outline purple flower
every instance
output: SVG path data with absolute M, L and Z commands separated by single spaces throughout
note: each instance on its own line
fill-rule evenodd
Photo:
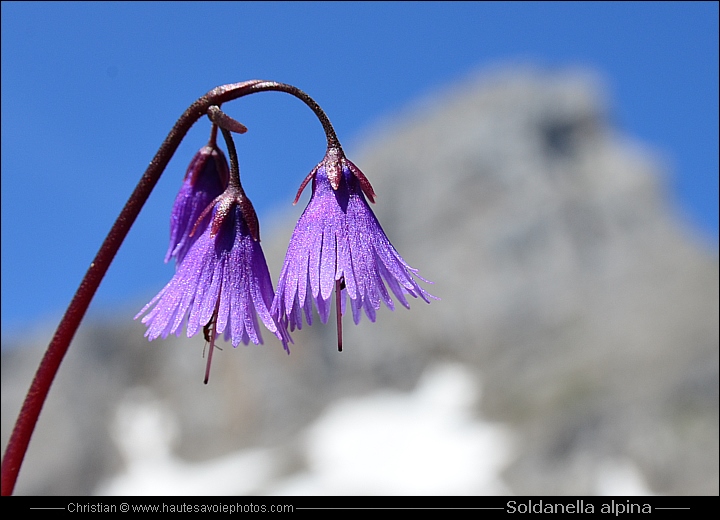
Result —
M 282 343 L 287 352 L 290 339 L 285 320 L 273 318 L 270 311 L 274 293 L 267 265 L 259 240 L 257 218 L 252 205 L 240 188 L 231 184 L 225 192 L 214 200 L 198 217 L 199 222 L 208 217 L 209 223 L 193 243 L 182 261 L 178 263 L 174 278 L 135 316 L 135 320 L 151 308 L 141 321 L 148 326 L 145 336 L 152 340 L 160 337 L 165 338 L 172 333 L 180 335 L 183 323 L 187 320 L 187 336 L 191 337 L 203 329 L 206 335 L 212 332 L 210 355 L 212 354 L 215 336 L 225 333 L 225 340 L 231 339 L 234 347 L 251 342 L 258 344 L 263 342 L 258 325 L 258 315 L 262 322 Z M 187 228 L 192 229 L 195 223 L 191 222 Z
M 212 201 L 222 193 L 228 185 L 229 179 L 229 168 L 224 153 L 211 140 L 211 144 L 205 146 L 195 154 L 188 168 L 181 188 L 175 200 L 171 215 L 171 233 L 170 244 L 165 259 L 167 263 L 174 255 L 177 263 L 181 263 L 191 246 L 208 224 L 211 216 L 207 213 L 202 221 L 198 222 L 199 217 Z M 198 232 L 190 236 L 196 225 Z
M 394 305 L 389 292 L 405 307 L 410 308 L 406 296 L 419 297 L 428 302 L 434 297 L 420 287 L 414 277 L 426 282 L 402 258 L 389 241 L 364 197 L 374 201 L 375 195 L 369 182 L 359 169 L 345 157 L 340 149 L 330 148 L 324 159 L 307 177 L 300 188 L 296 200 L 308 182 L 312 179 L 312 194 L 309 204 L 298 221 L 290 241 L 271 311 L 277 319 L 287 317 L 291 331 L 302 326 L 302 310 L 308 324 L 312 325 L 312 301 L 316 305 L 321 321 L 325 324 L 329 316 L 331 293 L 336 290 L 336 305 L 340 302 L 341 314 L 345 314 L 346 294 L 350 299 L 354 322 L 359 323 L 362 309 L 371 321 L 375 322 L 376 312 L 382 302 L 393 311 Z M 338 315 L 338 342 L 341 350 L 340 314 Z

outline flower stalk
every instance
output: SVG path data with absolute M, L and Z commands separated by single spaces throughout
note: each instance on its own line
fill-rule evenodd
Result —
M 118 217 L 89 267 L 58 326 L 35 375 L 18 416 L 2 461 L 0 482 L 2 496 L 12 494 L 34 430 L 53 381 L 74 336 L 101 282 L 121 245 L 143 206 L 184 137 L 195 122 L 208 113 L 211 107 L 252 94 L 265 91 L 278 91 L 290 94 L 304 102 L 315 114 L 324 128 L 329 149 L 341 150 L 337 136 L 327 116 L 320 106 L 306 93 L 291 85 L 270 81 L 253 80 L 220 86 L 210 91 L 190 105 L 177 121 L 155 155 Z M 213 109 L 217 121 L 235 131 L 245 128 L 239 123 L 226 120 Z M 215 325 L 211 332 L 215 336 Z

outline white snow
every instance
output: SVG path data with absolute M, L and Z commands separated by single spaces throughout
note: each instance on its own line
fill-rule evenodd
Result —
M 475 414 L 473 406 L 479 397 L 477 379 L 464 367 L 456 363 L 434 366 L 425 374 L 414 392 L 382 391 L 363 397 L 340 400 L 329 406 L 319 419 L 301 433 L 308 469 L 293 475 L 280 475 L 278 455 L 282 450 L 263 449 L 243 450 L 215 460 L 198 463 L 185 462 L 172 453 L 178 426 L 170 409 L 141 389 L 131 393 L 118 408 L 114 428 L 114 438 L 125 460 L 125 470 L 96 489 L 99 495 L 237 495 L 258 494 L 281 495 L 481 495 L 512 494 L 500 478 L 500 472 L 512 460 L 514 435 L 508 427 L 484 421 Z M 601 495 L 647 495 L 651 493 L 641 474 L 629 460 L 613 460 L 602 464 L 596 471 L 597 493 Z

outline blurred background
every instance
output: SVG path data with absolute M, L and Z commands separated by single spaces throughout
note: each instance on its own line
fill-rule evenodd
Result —
M 379 197 L 374 209 L 392 243 L 442 300 L 378 313 L 377 323 L 346 324 L 345 352 L 334 351 L 335 326 L 314 325 L 296 334 L 290 358 L 268 333 L 265 344 L 216 352 L 210 385 L 203 385 L 203 338 L 178 338 L 148 343 L 133 315 L 171 279 L 174 267 L 165 263 L 170 209 L 191 156 L 207 141 L 210 125 L 202 120 L 188 134 L 123 245 L 100 289 L 59 373 L 31 444 L 16 490 L 22 494 L 718 494 L 718 5 L 714 3 L 39 3 L 3 2 L 2 18 L 2 449 L 44 348 L 103 238 L 173 123 L 190 103 L 216 85 L 258 78 L 292 83 L 312 95 L 330 116 L 348 155 L 366 173 Z M 283 93 L 262 93 L 224 106 L 250 130 L 236 140 L 244 187 L 258 211 L 271 276 L 278 276 L 290 234 L 309 196 L 290 204 L 300 182 L 325 153 L 323 130 L 306 106 Z

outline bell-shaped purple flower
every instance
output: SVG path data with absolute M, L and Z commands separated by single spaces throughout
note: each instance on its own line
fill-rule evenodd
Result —
M 330 299 L 334 288 L 336 292 L 336 304 L 340 303 L 341 313 L 345 314 L 346 296 L 350 299 L 354 322 L 359 323 L 362 309 L 371 321 L 375 321 L 376 312 L 382 302 L 393 311 L 394 305 L 389 292 L 405 307 L 410 308 L 406 296 L 419 297 L 428 302 L 434 297 L 419 286 L 415 277 L 425 282 L 403 259 L 389 241 L 366 200 L 365 195 L 373 202 L 375 195 L 369 182 L 359 169 L 336 148 L 330 148 L 324 159 L 307 177 L 300 188 L 298 197 L 308 182 L 312 179 L 312 195 L 307 207 L 298 221 L 290 241 L 271 311 L 277 319 L 287 317 L 290 329 L 301 328 L 303 310 L 308 324 L 312 324 L 312 301 L 316 305 L 321 321 L 326 324 L 330 310 Z M 338 315 L 338 343 L 341 350 L 340 314 Z
M 198 219 L 211 202 L 227 188 L 229 180 L 229 167 L 224 154 L 214 143 L 212 138 L 211 143 L 205 146 L 195 154 L 188 168 L 181 188 L 175 200 L 171 215 L 171 231 L 170 244 L 165 259 L 166 263 L 174 256 L 180 264 L 194 242 L 209 223 L 210 215 L 206 215 L 200 223 Z M 192 233 L 196 226 L 200 232 Z
M 193 243 L 177 267 L 175 277 L 135 316 L 135 320 L 149 310 L 141 321 L 148 326 L 145 336 L 151 340 L 171 334 L 180 335 L 183 324 L 187 321 L 187 336 L 191 337 L 203 329 L 211 343 L 210 356 L 215 337 L 223 334 L 236 348 L 241 342 L 247 344 L 251 341 L 256 344 L 263 343 L 257 317 L 281 341 L 286 351 L 291 340 L 285 320 L 275 318 L 269 313 L 274 294 L 269 272 L 259 240 L 257 218 L 252 205 L 240 188 L 231 186 L 198 216 L 197 220 L 210 219 L 209 223 Z

